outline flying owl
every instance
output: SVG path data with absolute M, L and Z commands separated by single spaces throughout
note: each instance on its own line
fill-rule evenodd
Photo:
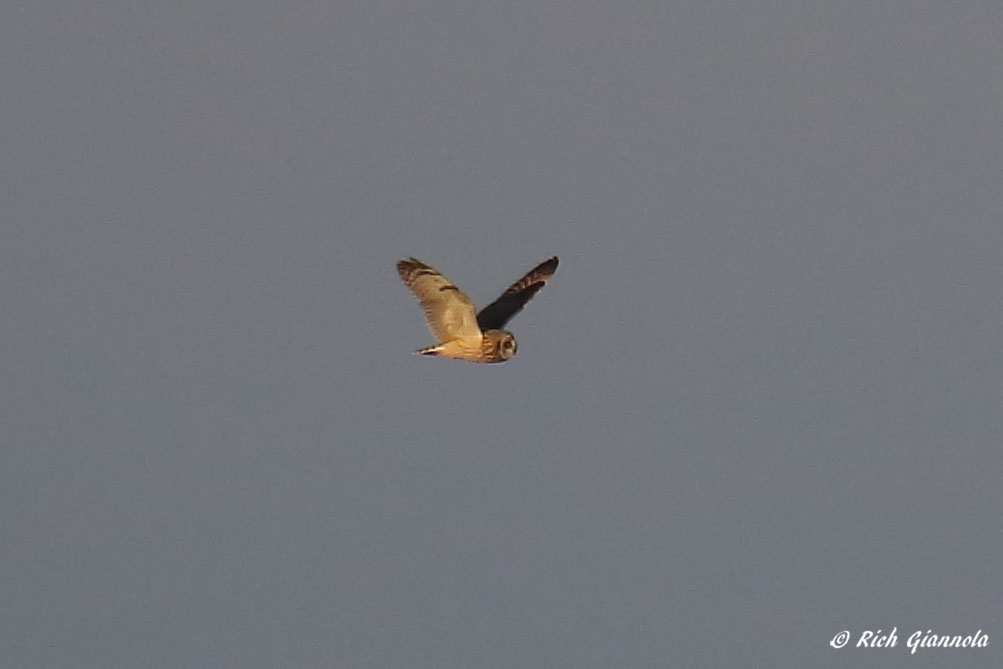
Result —
M 502 329 L 546 283 L 557 269 L 559 259 L 555 256 L 539 264 L 511 286 L 493 302 L 477 313 L 471 300 L 441 273 L 413 257 L 396 263 L 399 276 L 419 300 L 429 327 L 437 341 L 436 345 L 415 351 L 416 354 L 439 356 L 484 363 L 504 362 L 514 356 L 517 350 L 517 343 L 512 333 Z

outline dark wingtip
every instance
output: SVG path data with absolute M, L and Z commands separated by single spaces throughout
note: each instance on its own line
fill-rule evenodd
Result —
M 559 264 L 559 260 L 558 256 L 554 255 L 538 264 L 531 272 L 541 272 L 550 275 L 555 272 Z
M 399 277 L 406 282 L 409 274 L 415 272 L 419 275 L 423 273 L 435 273 L 424 263 L 413 256 L 406 259 L 398 260 L 396 267 Z
M 541 278 L 544 282 L 552 276 L 556 271 L 559 264 L 559 257 L 555 255 L 540 263 L 532 271 L 531 269 L 530 275 L 543 275 Z

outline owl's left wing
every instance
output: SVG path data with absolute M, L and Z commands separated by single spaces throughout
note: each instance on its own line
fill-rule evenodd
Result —
M 456 285 L 435 269 L 413 257 L 397 263 L 397 269 L 400 277 L 419 300 L 428 325 L 439 344 L 459 338 L 480 340 L 481 332 L 477 324 L 474 305 L 471 301 Z
M 554 256 L 541 263 L 512 285 L 492 303 L 484 307 L 477 315 L 477 322 L 481 330 L 500 329 L 513 317 L 522 310 L 528 302 L 546 283 L 555 272 L 559 262 L 558 257 Z

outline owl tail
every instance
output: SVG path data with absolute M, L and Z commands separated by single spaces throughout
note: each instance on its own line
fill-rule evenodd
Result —
M 431 355 L 435 356 L 438 355 L 441 349 L 441 345 L 438 345 L 424 348 L 414 351 L 414 355 Z

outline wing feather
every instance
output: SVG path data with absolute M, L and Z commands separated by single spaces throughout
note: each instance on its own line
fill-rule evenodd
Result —
M 477 315 L 477 323 L 482 331 L 493 329 L 501 329 L 513 317 L 523 309 L 528 302 L 546 283 L 556 271 L 559 261 L 557 256 L 553 256 L 535 267 L 511 286 L 493 302 L 483 308 Z
M 439 272 L 414 257 L 398 262 L 397 267 L 399 275 L 419 300 L 428 326 L 439 344 L 461 338 L 480 338 L 481 331 L 477 323 L 475 308 L 470 299 L 454 284 Z

